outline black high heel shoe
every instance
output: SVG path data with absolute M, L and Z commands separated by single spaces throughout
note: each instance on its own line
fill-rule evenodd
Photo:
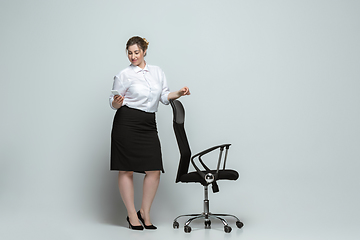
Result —
M 131 228 L 133 230 L 143 230 L 144 229 L 142 225 L 138 226 L 133 226 L 130 222 L 128 215 L 127 217 L 126 221 L 127 220 L 129 224 L 129 228 Z
M 137 214 L 140 221 L 141 221 L 145 228 L 146 229 L 154 230 L 158 228 L 157 227 L 153 225 L 145 225 L 145 222 L 141 215 L 140 211 L 138 211 Z

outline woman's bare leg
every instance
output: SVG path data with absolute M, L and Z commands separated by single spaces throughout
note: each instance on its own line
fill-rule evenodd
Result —
M 130 222 L 133 226 L 137 226 L 141 225 L 138 219 L 134 203 L 134 191 L 133 176 L 133 172 L 131 171 L 119 171 L 118 179 L 119 189 L 121 196 L 127 210 Z
M 158 187 L 160 179 L 160 171 L 146 171 L 146 174 L 144 178 L 143 188 L 143 192 L 142 205 L 140 211 L 141 214 L 145 222 L 145 225 L 153 225 L 151 224 L 150 215 L 150 210 L 151 206 L 156 194 Z

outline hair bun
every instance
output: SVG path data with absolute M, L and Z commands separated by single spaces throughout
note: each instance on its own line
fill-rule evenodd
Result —
M 147 47 L 149 44 L 148 40 L 146 38 L 142 38 L 146 44 Z

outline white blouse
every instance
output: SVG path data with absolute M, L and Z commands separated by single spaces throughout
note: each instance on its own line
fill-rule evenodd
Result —
M 131 64 L 114 77 L 113 87 L 112 90 L 117 90 L 119 94 L 125 97 L 122 105 L 126 105 L 129 107 L 134 108 L 148 112 L 157 112 L 159 103 L 160 100 L 165 105 L 169 104 L 168 98 L 169 90 L 164 72 L 160 68 L 156 66 L 146 64 L 144 70 L 137 66 Z M 112 93 L 109 98 L 110 105 L 111 109 L 118 110 L 112 106 L 114 96 Z

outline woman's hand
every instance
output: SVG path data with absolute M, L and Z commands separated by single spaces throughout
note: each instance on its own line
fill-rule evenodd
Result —
M 174 100 L 182 96 L 189 95 L 190 95 L 190 91 L 188 87 L 184 87 L 178 91 L 174 92 L 170 92 L 168 96 L 168 100 L 172 99 L 173 100 Z
M 190 95 L 190 91 L 188 87 L 184 86 L 186 87 L 183 87 L 183 88 L 179 90 L 179 95 L 181 96 Z
M 112 103 L 112 106 L 117 109 L 118 109 L 122 106 L 124 98 L 124 97 L 120 95 L 116 95 L 115 94 L 114 99 Z

